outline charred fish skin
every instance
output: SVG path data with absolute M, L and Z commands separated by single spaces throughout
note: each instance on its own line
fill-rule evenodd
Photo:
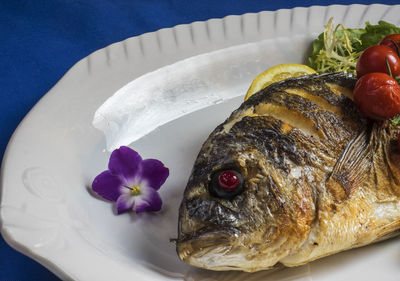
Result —
M 398 166 L 400 157 L 393 142 L 399 131 L 387 122 L 370 123 L 361 116 L 352 102 L 352 90 L 356 81 L 354 77 L 341 73 L 334 73 L 293 78 L 273 84 L 252 96 L 231 114 L 229 118 L 212 132 L 200 150 L 185 190 L 179 213 L 177 248 L 177 253 L 182 260 L 192 265 L 213 270 L 241 270 L 251 272 L 272 268 L 281 264 L 288 266 L 297 266 L 327 255 L 378 241 L 396 235 L 400 226 L 400 176 Z M 243 178 L 243 192 L 230 199 L 215 197 L 210 192 L 210 183 L 216 172 L 230 169 L 239 172 Z

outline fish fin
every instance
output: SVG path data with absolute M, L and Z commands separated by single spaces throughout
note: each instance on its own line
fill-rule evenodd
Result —
M 381 241 L 400 235 L 400 220 L 396 220 L 388 224 L 381 226 L 377 231 L 377 239 L 374 241 L 377 242 Z
M 397 146 L 398 132 L 399 134 L 398 128 L 386 121 L 387 122 L 375 123 L 371 132 L 370 143 L 373 149 L 372 154 L 373 172 L 375 185 L 376 187 L 377 198 L 382 201 L 389 200 L 398 200 L 400 197 L 400 154 Z
M 362 185 L 368 174 L 368 171 L 371 167 L 372 149 L 369 140 L 369 135 L 367 130 L 362 130 L 357 136 L 348 143 L 342 154 L 336 163 L 326 183 L 327 187 L 334 197 L 335 201 L 342 201 L 349 197 L 353 190 Z

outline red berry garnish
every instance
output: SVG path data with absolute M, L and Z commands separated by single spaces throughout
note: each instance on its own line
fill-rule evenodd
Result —
M 238 186 L 240 181 L 239 178 L 235 172 L 230 170 L 228 170 L 221 173 L 218 178 L 218 183 L 222 189 L 223 189 L 227 191 L 231 191 L 235 190 Z

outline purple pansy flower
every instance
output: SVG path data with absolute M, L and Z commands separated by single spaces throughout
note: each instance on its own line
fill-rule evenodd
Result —
M 92 188 L 97 194 L 106 199 L 111 201 L 116 202 L 118 214 L 131 210 L 137 211 L 137 213 L 149 211 L 160 211 L 162 204 L 162 200 L 157 192 L 169 175 L 169 169 L 164 166 L 163 163 L 155 159 L 147 159 L 143 160 L 137 152 L 125 146 L 121 146 L 120 148 L 113 151 L 110 157 L 108 169 L 97 176 L 92 183 Z

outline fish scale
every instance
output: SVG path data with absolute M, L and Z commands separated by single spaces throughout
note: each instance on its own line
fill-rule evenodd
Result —
M 180 258 L 191 265 L 213 270 L 239 270 L 251 272 L 274 268 L 278 266 L 297 266 L 331 254 L 383 240 L 399 234 L 400 222 L 400 154 L 393 144 L 399 133 L 398 129 L 388 122 L 372 122 L 361 117 L 352 100 L 352 90 L 356 81 L 354 77 L 343 73 L 321 74 L 289 79 L 273 84 L 253 95 L 231 114 L 229 118 L 212 132 L 200 150 L 185 190 L 179 213 L 177 251 Z M 210 193 L 212 180 L 220 172 L 228 169 L 237 171 L 243 179 L 243 191 L 231 199 L 215 196 Z

